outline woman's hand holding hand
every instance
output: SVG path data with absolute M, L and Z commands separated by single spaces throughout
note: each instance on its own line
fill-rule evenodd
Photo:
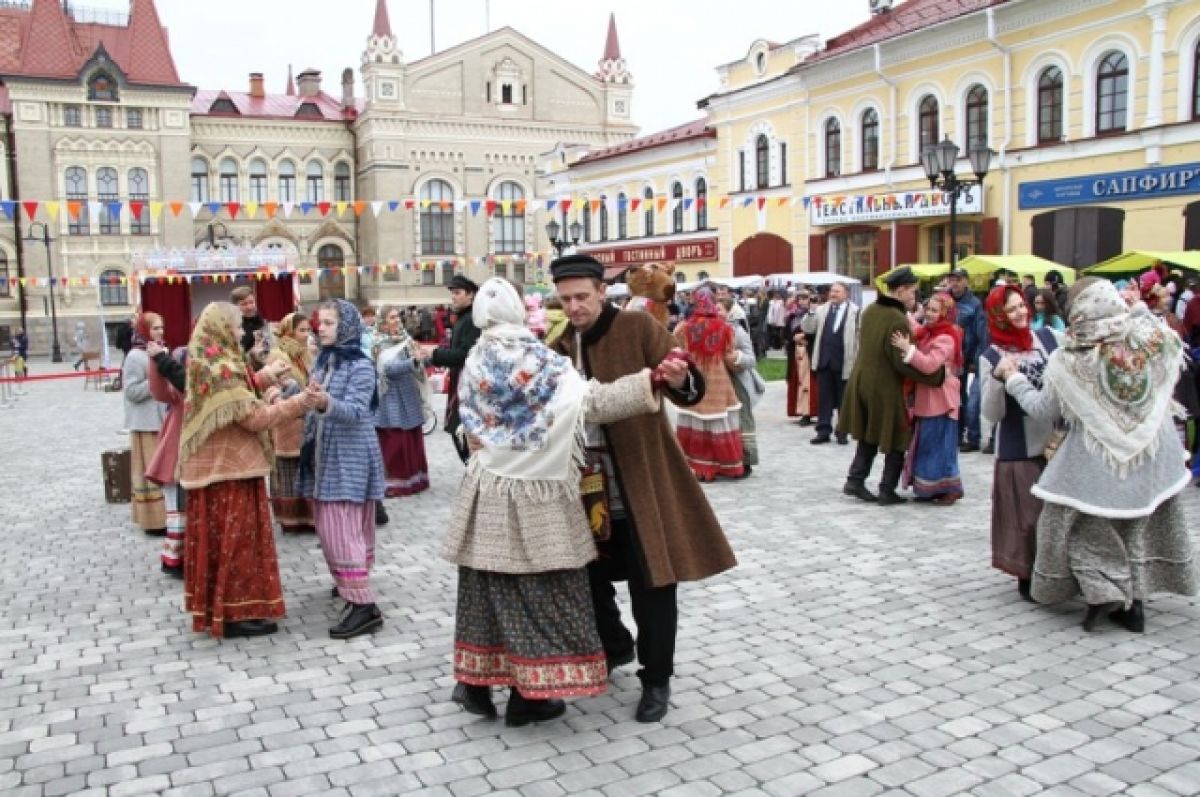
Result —
M 892 332 L 890 343 L 898 350 L 902 353 L 907 354 L 911 345 L 907 334 L 899 330 Z
M 1009 377 L 1018 372 L 1018 365 L 1016 359 L 1010 355 L 1006 355 L 1000 361 L 993 372 L 994 376 L 1002 381 L 1006 381 Z

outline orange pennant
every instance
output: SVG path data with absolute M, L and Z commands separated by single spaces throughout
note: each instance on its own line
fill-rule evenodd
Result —
M 182 211 L 185 203 L 179 202 L 170 202 L 169 207 L 173 217 L 178 217 Z
M 278 202 L 268 201 L 263 204 L 263 207 L 268 219 L 272 219 L 274 218 L 278 208 Z

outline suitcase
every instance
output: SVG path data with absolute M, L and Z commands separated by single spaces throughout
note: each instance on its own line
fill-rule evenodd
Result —
M 102 470 L 106 503 L 130 503 L 132 495 L 131 472 L 131 449 L 121 449 L 102 452 Z

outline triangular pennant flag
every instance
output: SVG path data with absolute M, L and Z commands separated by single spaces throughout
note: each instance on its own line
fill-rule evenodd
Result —
M 637 212 L 638 208 L 639 208 L 642 201 L 641 198 L 636 198 L 636 197 L 629 201 L 632 212 Z
M 268 219 L 273 219 L 279 206 L 277 202 L 271 201 L 267 201 L 262 204 L 262 207 Z
M 386 206 L 390 212 L 396 212 L 400 206 L 401 202 L 397 200 L 390 200 L 392 201 L 387 201 Z
M 369 203 L 374 217 L 378 218 L 385 204 L 383 201 L 376 200 Z
M 60 209 L 60 203 L 56 201 L 48 201 L 43 204 L 52 221 L 57 221 Z
M 473 217 L 477 215 L 479 210 L 483 204 L 481 200 L 471 200 L 469 203 L 470 212 Z
M 129 203 L 130 212 L 134 220 L 140 221 L 146 205 L 145 201 L 137 201 L 131 200 Z
M 259 202 L 248 202 L 244 207 L 245 212 L 247 217 L 251 219 L 256 217 L 259 206 Z
M 569 212 L 573 201 L 570 199 L 566 199 L 564 200 L 560 200 L 559 204 L 564 213 Z
M 283 212 L 285 218 L 290 218 L 293 212 L 295 207 L 295 203 L 291 201 L 284 201 L 280 206 Z
M 767 201 L 766 197 L 760 196 L 756 198 L 757 209 L 761 211 L 764 207 Z
M 498 207 L 498 203 L 494 200 L 489 199 L 486 203 L 486 211 L 488 216 L 490 217 L 494 215 Z
M 189 202 L 188 206 L 193 219 L 197 218 L 203 205 L 202 203 L 198 202 Z
M 719 201 L 719 208 L 724 209 L 728 207 L 731 201 L 731 197 L 727 196 L 722 196 Z
M 78 220 L 82 209 L 82 202 L 75 200 L 66 202 L 69 216 L 72 220 Z
M 119 223 L 123 203 L 119 201 L 115 201 L 106 203 L 106 207 L 111 220 Z
M 415 205 L 415 200 L 411 198 L 403 200 L 403 205 L 404 209 L 409 210 L 414 209 Z M 422 208 L 428 208 L 428 201 L 423 201 Z
M 656 201 L 657 209 L 659 213 L 662 213 L 664 210 L 668 201 L 666 197 L 658 197 Z
M 426 210 L 430 207 L 432 203 L 432 199 L 421 199 L 420 203 L 422 210 Z
M 313 203 L 305 201 L 300 203 L 299 206 L 302 214 L 307 215 L 311 211 L 314 206 Z
M 598 213 L 601 203 L 601 199 L 594 199 L 590 201 L 590 207 L 593 214 Z
M 164 203 L 160 201 L 151 201 L 149 204 L 150 215 L 153 220 L 158 220 L 164 207 Z
M 236 202 L 228 202 L 225 206 L 231 220 L 235 220 L 236 219 L 241 207 L 240 203 Z
M 323 218 L 328 215 L 332 206 L 330 202 L 326 201 L 321 202 L 317 203 L 317 207 Z
M 686 197 L 683 202 L 684 208 L 686 210 L 690 210 L 695 200 L 691 197 Z
M 96 201 L 90 201 L 87 203 L 89 210 L 89 215 L 94 218 L 99 217 L 103 210 L 103 203 Z
M 349 207 L 349 201 L 338 201 L 335 205 L 336 212 L 338 217 L 342 218 Z
M 5 200 L 0 202 L 0 209 L 4 214 L 6 218 L 11 219 L 15 211 L 16 205 L 15 201 Z
M 221 202 L 208 202 L 206 207 L 210 214 L 215 217 L 219 212 L 221 208 Z
M 546 200 L 546 210 L 549 211 L 554 210 L 556 206 L 556 200 L 550 199 L 552 200 Z
M 754 203 L 754 197 L 751 196 L 747 196 L 742 199 L 741 206 L 744 208 L 749 206 Z
M 776 201 L 776 207 L 783 207 L 787 205 L 791 200 L 787 197 L 779 197 Z
M 173 217 L 178 217 L 182 211 L 185 203 L 174 201 L 168 203 L 168 207 Z
M 526 211 L 526 200 L 522 199 L 514 201 L 515 210 L 518 215 L 524 215 Z M 506 209 L 506 213 L 508 212 Z
M 30 220 L 33 220 L 36 216 L 39 205 L 39 202 L 35 201 L 22 201 L 22 206 Z
M 439 207 L 442 211 L 461 210 L 465 208 L 465 200 L 459 200 L 455 201 L 447 200 L 443 200 L 439 202 Z

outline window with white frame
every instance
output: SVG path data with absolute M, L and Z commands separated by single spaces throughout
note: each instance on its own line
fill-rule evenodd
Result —
M 191 168 L 191 201 L 195 202 L 208 203 L 210 194 L 209 177 L 209 169 L 208 162 L 202 157 L 193 157 Z
M 278 172 L 279 202 L 294 202 L 296 199 L 296 165 L 290 160 L 284 160 L 279 163 Z
M 306 198 L 308 202 L 316 203 L 324 201 L 324 170 L 322 165 L 319 161 L 313 160 L 308 162 L 306 169 Z
M 825 157 L 824 170 L 824 177 L 838 177 L 841 173 L 841 126 L 839 120 L 831 117 L 824 123 L 824 153 Z
M 654 205 L 655 197 L 653 189 L 648 186 L 644 189 L 643 196 L 643 236 L 650 237 L 654 235 L 655 219 L 655 209 Z
M 987 89 L 979 84 L 975 84 L 968 91 L 965 104 L 966 118 L 964 148 L 967 152 L 981 144 L 986 146 L 988 139 L 989 118 L 988 93 Z
M 453 208 L 454 192 L 449 183 L 440 179 L 431 179 L 423 185 L 420 192 L 420 237 L 422 254 L 454 254 L 454 221 L 455 217 Z
M 1119 51 L 1110 51 L 1101 58 L 1096 78 L 1095 132 L 1099 135 L 1126 131 L 1127 124 L 1129 65 L 1126 55 Z
M 921 150 L 928 146 L 935 145 L 940 141 L 940 109 L 938 101 L 933 95 L 925 95 L 918 105 L 918 138 Z
M 518 208 L 518 202 L 525 199 L 524 189 L 515 181 L 505 181 L 498 186 L 496 192 L 497 207 L 494 216 L 494 252 L 502 254 L 525 252 L 525 215 L 522 208 Z
M 111 167 L 102 167 L 97 172 L 97 198 L 100 203 L 99 232 L 103 235 L 120 235 L 120 215 L 118 174 L 116 169 Z
M 249 197 L 250 202 L 265 203 L 268 198 L 268 169 L 265 161 L 260 158 L 256 158 L 250 161 L 249 170 Z
M 88 176 L 86 168 L 75 166 L 65 169 L 65 186 L 68 203 L 69 218 L 68 223 L 68 235 L 90 235 L 90 223 L 88 203 Z
M 347 202 L 351 200 L 351 177 L 350 166 L 344 162 L 340 162 L 335 165 L 334 182 L 334 201 Z
M 219 191 L 220 201 L 224 203 L 239 202 L 238 177 L 238 169 L 236 161 L 228 157 L 221 160 L 219 167 Z
M 1063 110 L 1064 88 L 1064 79 L 1062 70 L 1056 66 L 1048 66 L 1039 74 L 1037 90 L 1037 140 L 1039 144 L 1057 143 L 1062 140 L 1064 129 Z
M 684 196 L 683 187 L 681 183 L 677 181 L 672 184 L 671 192 L 672 202 L 672 233 L 682 233 L 684 230 Z
M 128 181 L 128 191 L 130 202 L 130 235 L 151 235 L 150 212 L 146 205 L 149 199 L 149 176 L 146 168 L 136 167 L 129 170 L 127 177 Z M 141 203 L 137 206 L 140 212 L 134 213 L 134 203 Z
M 874 108 L 865 109 L 860 117 L 861 147 L 861 157 L 862 171 L 876 171 L 879 167 L 879 153 L 880 149 L 879 128 L 879 114 Z

